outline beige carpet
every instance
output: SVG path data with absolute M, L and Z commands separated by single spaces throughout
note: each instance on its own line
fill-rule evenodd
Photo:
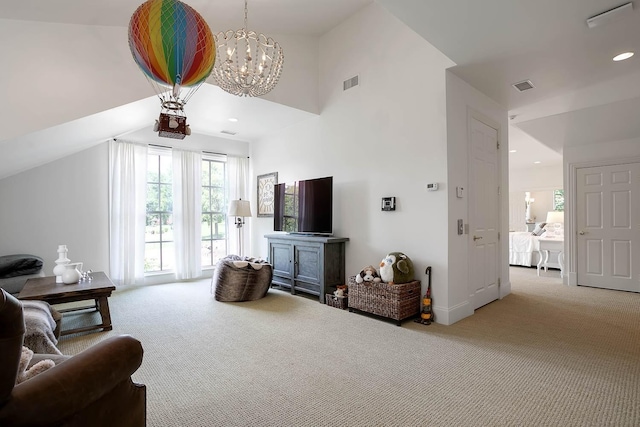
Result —
M 145 350 L 144 363 L 133 379 L 148 386 L 148 426 L 428 426 L 640 426 L 640 295 L 628 293 L 562 285 L 555 271 L 542 278 L 535 277 L 535 269 L 512 268 L 513 294 L 477 310 L 475 315 L 451 326 L 422 325 L 409 321 L 398 327 L 392 323 L 322 305 L 314 300 L 272 289 L 263 300 L 243 303 L 218 303 L 210 296 L 209 281 L 151 286 L 117 291 L 110 300 L 114 331 L 64 337 L 58 345 L 65 354 L 73 354 L 113 334 L 129 333 L 141 340 Z

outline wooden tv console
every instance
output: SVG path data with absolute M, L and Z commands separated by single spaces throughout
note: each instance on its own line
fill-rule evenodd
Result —
M 271 234 L 264 236 L 268 239 L 269 251 L 269 261 L 273 267 L 273 284 L 290 290 L 292 294 L 302 292 L 318 296 L 319 302 L 324 303 L 325 293 L 332 293 L 336 286 L 345 283 L 345 244 L 349 238 L 285 234 Z

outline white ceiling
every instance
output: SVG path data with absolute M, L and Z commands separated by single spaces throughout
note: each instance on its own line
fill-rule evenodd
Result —
M 250 29 L 268 34 L 288 34 L 321 35 L 329 30 L 373 0 L 249 0 L 248 5 L 248 25 Z M 138 6 L 144 2 L 140 0 L 57 0 L 53 1 L 41 0 L 25 0 L 15 1 L 1 0 L 0 18 L 74 24 L 114 26 L 127 26 L 131 16 Z M 244 22 L 244 2 L 240 0 L 188 0 L 184 2 L 201 14 L 214 33 L 231 29 L 240 29 Z
M 547 165 L 560 162 L 563 147 L 592 143 L 604 143 L 615 139 L 640 137 L 640 126 L 635 118 L 640 109 L 640 4 L 629 14 L 614 22 L 592 29 L 587 28 L 585 19 L 625 3 L 619 0 L 375 0 L 402 20 L 456 63 L 453 72 L 507 108 L 512 116 L 510 146 L 519 151 L 509 156 L 512 167 L 530 166 L 534 157 Z M 321 35 L 373 0 L 250 0 L 249 5 L 249 27 L 268 34 Z M 34 0 L 9 1 L 0 0 L 0 18 L 11 19 L 127 27 L 130 15 L 141 2 L 128 0 L 58 0 L 54 1 Z M 243 4 L 242 0 L 192 1 L 187 2 L 202 14 L 214 32 L 242 26 Z M 614 55 L 625 50 L 636 50 L 638 54 L 629 60 L 617 63 L 610 61 Z M 529 78 L 536 88 L 520 94 L 510 85 Z M 218 108 L 225 109 L 225 100 Z M 236 126 L 242 132 L 242 122 Z
M 636 121 L 626 119 L 640 114 L 640 6 L 635 2 L 632 12 L 613 22 L 591 29 L 585 24 L 588 18 L 624 4 L 626 0 L 453 0 L 449 1 L 427 0 L 377 0 L 456 63 L 453 72 L 507 108 L 512 116 L 510 146 L 519 151 L 510 156 L 511 166 L 526 166 L 535 158 L 545 164 L 561 161 L 563 147 L 611 141 L 620 138 L 640 138 L 640 127 Z M 530 79 L 536 88 L 525 92 L 517 92 L 511 84 Z M 611 60 L 615 54 L 634 49 L 637 55 L 626 61 L 615 63 Z M 554 150 L 538 150 L 539 156 L 530 156 L 530 148 L 539 146 L 540 141 Z M 514 127 L 526 132 L 512 131 Z

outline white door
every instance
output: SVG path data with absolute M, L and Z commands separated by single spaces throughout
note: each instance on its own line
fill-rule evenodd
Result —
M 498 175 L 499 164 L 498 157 L 498 134 L 497 130 L 471 117 L 470 124 L 470 142 L 469 211 L 470 265 L 469 275 L 470 291 L 473 298 L 474 310 L 499 298 L 499 250 L 498 237 L 500 200 L 499 196 Z
M 577 207 L 576 211 L 577 249 L 577 284 L 582 285 L 610 289 L 640 292 L 640 272 L 639 268 L 640 252 L 640 163 L 621 164 L 623 165 L 591 167 L 577 169 Z

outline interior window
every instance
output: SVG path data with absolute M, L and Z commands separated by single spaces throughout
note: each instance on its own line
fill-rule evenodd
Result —
M 558 189 L 553 191 L 553 207 L 554 211 L 564 211 L 564 190 L 562 189 Z

